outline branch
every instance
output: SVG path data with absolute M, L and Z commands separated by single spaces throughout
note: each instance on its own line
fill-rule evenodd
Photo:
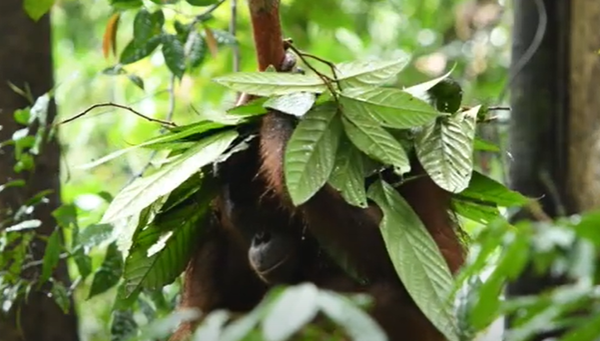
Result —
M 56 125 L 60 125 L 68 123 L 77 119 L 84 116 L 94 109 L 102 107 L 114 107 L 126 110 L 134 114 L 151 122 L 154 122 L 169 126 L 178 126 L 173 122 L 152 118 L 140 113 L 132 108 L 127 106 L 108 102 L 110 103 L 102 103 L 93 105 L 88 108 L 82 112 L 70 118 L 56 124 Z
M 269 65 L 273 65 L 278 71 L 284 59 L 285 52 L 279 14 L 279 0 L 249 0 L 249 7 L 253 31 L 258 65 L 260 71 L 264 71 Z

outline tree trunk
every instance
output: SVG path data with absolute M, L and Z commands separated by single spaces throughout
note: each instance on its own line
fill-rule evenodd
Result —
M 51 48 L 50 20 L 48 14 L 35 23 L 24 13 L 22 0 L 1 0 L 0 6 L 0 58 L 0 141 L 9 140 L 13 132 L 20 128 L 13 119 L 13 111 L 30 105 L 25 99 L 11 90 L 7 84 L 9 81 L 21 88 L 28 85 L 34 98 L 52 89 L 53 85 L 53 68 Z M 43 286 L 38 291 L 37 286 L 33 286 L 26 300 L 16 303 L 7 316 L 0 316 L 0 340 L 5 341 L 21 340 L 32 341 L 73 341 L 78 340 L 77 320 L 72 303 L 70 313 L 65 315 L 61 309 L 47 293 L 49 287 Z M 25 201 L 41 191 L 49 189 L 54 192 L 47 196 L 49 202 L 35 208 L 34 217 L 43 222 L 36 232 L 42 235 L 50 235 L 56 226 L 51 212 L 58 207 L 60 195 L 59 172 L 60 151 L 58 142 L 53 139 L 50 143 L 43 146 L 43 151 L 36 159 L 35 171 L 28 174 L 14 174 L 12 169 L 14 157 L 12 150 L 6 147 L 2 149 L 0 172 L 0 185 L 16 178 L 23 178 L 27 183 L 25 187 L 8 189 L 0 192 L 0 211 L 18 209 Z M 65 262 L 61 261 L 53 276 L 67 286 L 69 279 Z M 31 244 L 30 249 L 35 260 L 43 259 L 45 243 L 37 240 Z M 48 121 L 52 123 L 56 110 L 53 102 L 49 108 Z
M 600 88 L 600 31 L 596 28 L 600 18 L 600 2 L 583 0 L 560 1 L 550 0 L 517 0 L 515 4 L 515 19 L 513 49 L 513 72 L 531 44 L 538 27 L 539 3 L 543 3 L 547 21 L 545 33 L 540 46 L 516 76 L 511 88 L 512 98 L 512 109 L 510 133 L 511 151 L 515 159 L 511 166 L 511 184 L 514 189 L 533 197 L 544 196 L 541 200 L 544 210 L 553 217 L 585 211 L 600 207 L 600 107 L 598 92 Z M 560 284 L 564 280 L 547 276 L 537 276 L 527 270 L 523 276 L 508 286 L 508 296 L 536 294 L 547 288 Z M 538 335 L 534 340 L 540 340 L 560 333 Z

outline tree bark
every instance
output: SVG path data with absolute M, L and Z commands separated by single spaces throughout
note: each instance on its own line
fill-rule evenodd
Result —
M 24 13 L 22 0 L 1 0 L 0 7 L 0 48 L 0 129 L 0 141 L 10 140 L 13 132 L 20 128 L 13 118 L 14 111 L 30 105 L 23 97 L 11 90 L 7 84 L 9 81 L 19 87 L 29 86 L 34 99 L 52 89 L 53 85 L 53 69 L 49 15 L 44 16 L 36 24 Z M 37 286 L 33 286 L 26 300 L 17 302 L 6 316 L 0 316 L 0 340 L 5 341 L 21 340 L 32 341 L 78 341 L 77 320 L 72 302 L 70 313 L 64 314 L 61 309 L 48 294 L 48 286 L 43 286 L 38 290 Z M 49 202 L 35 207 L 34 217 L 43 223 L 37 230 L 38 234 L 47 236 L 51 234 L 56 225 L 51 213 L 59 206 L 60 194 L 59 171 L 60 149 L 57 141 L 53 138 L 49 143 L 44 145 L 42 152 L 35 160 L 35 171 L 25 174 L 13 174 L 13 165 L 14 158 L 12 149 L 2 148 L 0 172 L 0 185 L 16 178 L 23 178 L 27 183 L 25 187 L 8 189 L 0 192 L 0 212 L 13 211 L 19 208 L 25 201 L 41 191 L 49 189 L 54 192 L 47 196 Z M 65 262 L 61 261 L 53 276 L 64 284 L 69 286 L 69 278 Z M 34 260 L 43 259 L 45 243 L 37 239 L 30 247 Z M 56 112 L 53 102 L 49 107 L 48 122 L 52 122 Z

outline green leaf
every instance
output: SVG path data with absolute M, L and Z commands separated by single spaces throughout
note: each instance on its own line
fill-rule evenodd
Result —
M 211 29 L 213 35 L 218 45 L 236 45 L 237 41 L 236 37 L 227 31 L 215 29 Z M 205 36 L 205 32 L 203 32 L 203 36 Z
M 356 147 L 368 156 L 383 163 L 385 165 L 392 165 L 396 174 L 404 174 L 410 170 L 410 165 L 408 157 L 401 144 L 387 131 L 383 128 L 373 119 L 368 116 L 364 116 L 352 111 L 344 111 L 342 120 L 346 135 Z
M 214 129 L 224 128 L 224 124 L 207 121 L 202 121 L 185 126 L 180 126 L 168 133 L 152 138 L 147 141 L 140 144 L 128 147 L 114 152 L 90 163 L 76 167 L 83 170 L 90 169 L 116 158 L 128 152 L 141 147 L 152 148 L 156 146 L 161 146 L 171 142 L 179 141 L 192 135 L 201 134 Z
M 142 0 L 110 0 L 110 3 L 113 8 L 118 9 L 124 10 L 131 9 L 136 9 L 144 5 Z
M 463 217 L 482 224 L 488 224 L 495 220 L 502 216 L 501 215 L 498 209 L 495 205 L 492 206 L 479 204 L 475 202 L 467 200 L 461 200 L 461 195 L 456 195 L 452 200 L 452 207 L 456 213 Z
M 206 55 L 207 49 L 206 43 L 199 33 L 193 30 L 188 36 L 184 47 L 185 55 L 187 59 L 188 67 L 192 69 L 196 68 L 201 65 Z
M 380 180 L 369 187 L 368 196 L 382 209 L 384 216 L 380 224 L 380 229 L 390 257 L 395 269 L 408 292 L 425 316 L 451 341 L 459 341 L 456 318 L 453 314 L 453 303 L 451 294 L 454 284 L 454 279 L 443 256 L 436 243 L 417 215 L 406 201 L 393 187 Z
M 295 73 L 261 72 L 238 72 L 213 79 L 214 81 L 235 91 L 247 93 L 251 95 L 268 97 L 286 95 L 299 92 L 316 93 L 320 93 L 325 91 L 326 87 L 322 80 L 317 76 L 313 74 L 306 75 Z
M 263 334 L 266 340 L 275 341 L 280 341 L 287 340 L 304 326 L 313 320 L 318 311 L 317 299 L 319 291 L 315 285 L 311 283 L 307 283 L 287 288 L 276 300 L 267 315 L 264 319 L 262 325 Z
M 429 102 L 430 96 L 428 93 L 429 90 L 442 81 L 450 76 L 454 69 L 454 67 L 445 74 L 439 77 L 429 81 L 422 83 L 403 89 L 403 91 L 408 93 L 424 101 Z
M 51 292 L 51 296 L 53 299 L 65 314 L 69 312 L 71 304 L 71 298 L 66 288 L 61 282 L 55 281 L 52 284 Z
M 112 225 L 108 224 L 92 224 L 82 229 L 77 237 L 76 246 L 91 247 L 97 246 L 110 238 L 112 234 L 114 229 Z
M 262 115 L 267 113 L 269 111 L 263 106 L 269 99 L 265 97 L 261 97 L 251 101 L 245 104 L 227 110 L 227 113 L 233 115 L 237 115 L 249 117 Z
M 373 61 L 353 61 L 340 63 L 335 65 L 337 79 L 342 83 L 342 87 L 358 87 L 366 85 L 379 85 L 384 83 L 402 71 L 408 63 L 409 59 L 407 58 L 398 58 L 400 59 Z
M 406 129 L 421 126 L 425 124 L 430 123 L 443 114 L 437 111 L 430 105 L 401 90 L 392 88 L 365 87 L 345 89 L 340 96 L 340 100 L 345 112 L 350 111 L 354 112 L 358 115 L 367 115 L 372 117 L 382 125 L 387 127 L 399 129 Z
M 326 183 L 333 169 L 337 149 L 342 131 L 336 104 L 331 103 L 316 107 L 307 113 L 295 129 L 287 144 L 284 159 L 284 170 L 287 189 L 294 205 L 300 205 L 309 199 Z
M 54 4 L 54 0 L 23 0 L 23 7 L 28 16 L 35 21 L 37 21 L 45 14 L 50 11 Z
M 61 240 L 60 229 L 55 229 L 54 231 L 48 238 L 44 255 L 43 259 L 42 272 L 39 282 L 40 284 L 45 283 L 49 279 L 60 260 L 60 254 L 62 249 Z
M 145 178 L 139 178 L 122 190 L 114 199 L 106 211 L 102 219 L 103 223 L 113 222 L 136 214 L 162 196 L 172 191 L 203 167 L 213 162 L 223 153 L 224 153 L 238 135 L 236 131 L 227 131 L 225 132 L 210 136 L 198 142 L 197 146 L 186 151 L 170 163 L 162 167 L 159 171 Z
M 219 0 L 186 0 L 186 2 L 193 6 L 206 6 L 213 5 L 219 2 L 217 1 Z
M 474 144 L 474 149 L 476 150 L 490 152 L 500 152 L 501 150 L 498 146 L 489 141 L 487 141 L 477 137 L 475 137 Z
M 105 292 L 117 284 L 119 281 L 123 272 L 123 260 L 121 252 L 120 253 L 117 246 L 114 242 L 108 245 L 104 260 L 99 268 L 95 273 L 88 297 L 88 299 Z
M 133 27 L 134 35 L 133 39 L 135 44 L 142 45 L 149 41 L 153 37 L 161 35 L 162 30 L 165 20 L 162 10 L 158 10 L 150 14 L 146 9 L 143 8 L 138 11 L 135 18 Z
M 91 274 L 92 270 L 92 260 L 90 256 L 88 256 L 82 248 L 79 248 L 73 252 L 72 257 L 75 262 L 78 271 L 83 281 Z
M 365 172 L 364 155 L 345 137 L 343 137 L 337 152 L 334 168 L 329 179 L 329 184 L 336 189 L 349 204 L 364 208 L 368 207 L 365 186 Z
M 473 146 L 476 124 L 476 116 L 480 106 L 478 106 L 463 112 L 440 120 L 424 128 L 422 132 L 417 135 L 415 142 L 415 148 L 418 159 L 427 173 L 437 185 L 449 192 L 458 193 L 467 188 L 471 177 L 473 166 Z
M 162 51 L 166 64 L 169 69 L 176 77 L 180 79 L 183 75 L 186 68 L 186 62 L 185 58 L 184 47 L 180 40 L 179 41 L 175 35 L 164 35 L 162 42 Z
M 137 44 L 133 39 L 123 50 L 120 56 L 120 60 L 119 60 L 121 64 L 130 64 L 140 60 L 150 55 L 160 44 L 162 40 L 162 36 L 158 35 L 154 36 L 144 43 Z
M 210 217 L 208 212 L 210 208 L 209 204 L 215 194 L 212 187 L 207 187 L 202 195 L 198 195 L 198 203 L 191 202 L 187 205 L 183 205 L 158 215 L 152 223 L 135 235 L 132 247 L 125 263 L 124 274 L 126 295 L 136 292 L 141 287 L 152 290 L 158 289 L 171 282 L 185 269 L 199 237 Z
M 264 107 L 272 109 L 291 115 L 298 117 L 304 116 L 313 106 L 316 100 L 315 94 L 303 92 L 296 93 L 270 98 L 264 103 Z
M 142 78 L 134 74 L 129 74 L 128 73 L 127 78 L 138 87 L 143 90 L 144 90 L 144 82 Z
M 502 207 L 522 206 L 530 201 L 530 199 L 517 192 L 511 190 L 500 183 L 477 171 L 473 171 L 468 187 L 460 193 L 461 197 L 469 198 L 484 203 L 492 203 Z
M 323 313 L 329 318 L 342 327 L 351 340 L 356 341 L 384 341 L 388 339 L 385 333 L 381 328 L 370 316 L 360 309 L 347 298 L 337 293 L 331 291 L 321 290 L 319 292 L 318 303 Z

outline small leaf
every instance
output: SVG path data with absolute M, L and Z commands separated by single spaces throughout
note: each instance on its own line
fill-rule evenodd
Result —
M 343 327 L 344 331 L 349 335 L 351 340 L 356 341 L 387 341 L 388 337 L 378 324 L 367 314 L 353 304 L 345 297 L 335 292 L 323 290 L 319 292 L 318 303 L 323 313 L 328 317 L 339 325 Z
M 161 34 L 162 30 L 165 20 L 162 10 L 158 10 L 150 14 L 146 9 L 142 8 L 136 15 L 134 22 L 134 42 L 139 45 L 144 44 L 152 38 Z
M 256 116 L 268 113 L 268 110 L 263 105 L 270 99 L 265 97 L 261 97 L 253 100 L 245 104 L 227 110 L 227 113 L 233 115 L 247 116 L 249 117 Z
M 473 166 L 473 143 L 475 134 L 476 118 L 479 106 L 438 121 L 424 128 L 422 132 L 416 136 L 415 149 L 418 158 L 426 172 L 437 185 L 449 192 L 458 193 L 467 188 L 471 177 Z
M 206 43 L 213 58 L 216 58 L 218 54 L 218 44 L 210 28 L 206 26 L 204 26 L 204 31 L 205 35 Z
M 129 80 L 133 83 L 138 87 L 143 90 L 144 90 L 144 82 L 142 78 L 136 75 L 132 74 L 128 74 L 127 76 Z
M 108 247 L 103 261 L 99 269 L 95 273 L 88 297 L 88 299 L 105 292 L 117 284 L 119 281 L 123 272 L 123 258 L 117 247 L 116 243 L 112 242 Z
M 337 152 L 334 168 L 329 179 L 329 184 L 336 189 L 349 204 L 359 207 L 367 208 L 367 200 L 365 186 L 365 174 L 364 155 L 345 137 L 343 137 Z
M 37 21 L 45 14 L 49 12 L 54 4 L 54 0 L 23 0 L 23 7 L 28 16 L 35 21 Z
M 162 40 L 162 36 L 158 35 L 159 36 L 154 36 L 144 43 L 137 44 L 135 41 L 131 41 L 124 49 L 121 54 L 119 60 L 121 64 L 130 64 L 140 60 L 150 55 L 160 44 Z
M 368 156 L 383 163 L 385 165 L 392 165 L 396 174 L 403 174 L 411 170 L 408 156 L 400 143 L 387 131 L 383 128 L 373 119 L 367 116 L 363 116 L 351 111 L 344 111 L 342 120 L 346 134 L 352 143 L 360 150 Z
M 454 67 L 445 74 L 439 77 L 432 80 L 403 89 L 403 91 L 408 93 L 422 100 L 427 102 L 430 100 L 428 92 L 431 88 L 450 76 L 454 69 Z
M 510 190 L 502 184 L 477 171 L 473 171 L 471 179 L 467 188 L 459 194 L 462 197 L 469 198 L 484 203 L 492 203 L 502 207 L 522 206 L 530 201 L 530 199 L 517 192 Z
M 162 167 L 159 171 L 145 178 L 139 178 L 121 191 L 115 198 L 107 209 L 102 219 L 103 223 L 113 222 L 136 214 L 162 196 L 170 192 L 176 188 L 201 168 L 213 162 L 224 152 L 238 135 L 235 131 L 227 131 L 222 133 L 210 136 L 200 141 L 197 146 L 186 151 L 170 163 Z
M 276 110 L 288 114 L 298 117 L 304 116 L 313 106 L 316 100 L 315 94 L 303 92 L 300 92 L 291 94 L 269 98 L 264 104 L 264 107 Z
M 307 113 L 295 129 L 287 144 L 284 159 L 284 170 L 287 189 L 294 205 L 300 205 L 309 199 L 325 184 L 333 169 L 337 149 L 342 131 L 336 104 L 331 103 L 316 107 Z
M 319 291 L 313 283 L 306 283 L 287 288 L 276 300 L 272 305 L 268 314 L 264 319 L 262 325 L 263 334 L 266 340 L 273 341 L 282 341 L 288 339 L 305 325 L 315 318 L 318 311 L 317 299 Z M 293 310 L 292 314 L 288 313 Z
M 218 45 L 236 45 L 237 41 L 236 37 L 229 32 L 227 31 L 215 29 L 211 29 L 212 33 L 212 34 Z
M 206 55 L 206 44 L 204 40 L 197 31 L 193 31 L 188 34 L 187 40 L 184 47 L 185 54 L 188 61 L 188 65 L 191 70 L 200 66 Z
M 68 314 L 71 304 L 71 299 L 68 292 L 66 287 L 61 283 L 57 281 L 54 281 L 50 292 L 53 299 L 65 314 Z
M 58 263 L 59 263 L 61 250 L 62 250 L 60 230 L 56 228 L 53 233 L 49 236 L 47 242 L 43 259 L 42 272 L 39 282 L 41 284 L 45 283 L 49 279 Z
M 162 43 L 162 51 L 166 64 L 169 69 L 177 78 L 181 79 L 183 75 L 186 68 L 185 54 L 183 45 L 180 40 L 179 41 L 175 35 L 164 35 Z
M 77 250 L 73 252 L 73 259 L 76 265 L 80 276 L 84 280 L 91 274 L 92 270 L 92 261 L 91 257 L 86 254 L 82 248 L 78 248 Z
M 108 58 L 111 50 L 116 57 L 117 45 L 116 38 L 117 32 L 119 25 L 120 14 L 121 13 L 117 12 L 110 17 L 107 23 L 103 37 L 102 45 L 103 47 L 103 53 L 105 58 Z
M 343 85 L 350 87 L 357 87 L 367 85 L 379 85 L 384 83 L 402 71 L 408 63 L 409 59 L 407 58 L 397 58 L 399 59 L 374 61 L 355 61 L 339 63 L 335 65 L 336 69 L 336 74 L 338 81 L 341 81 Z
M 299 92 L 320 93 L 326 91 L 326 86 L 318 76 L 311 74 L 306 75 L 295 73 L 259 72 L 239 72 L 215 78 L 214 81 L 235 91 L 247 93 L 251 95 L 268 97 L 270 96 L 285 95 Z
M 380 180 L 369 187 L 368 196 L 382 209 L 384 216 L 380 224 L 380 229 L 387 249 L 395 269 L 408 292 L 425 316 L 451 341 L 458 341 L 457 321 L 453 313 L 453 302 L 450 295 L 454 285 L 454 279 L 442 254 L 436 243 L 418 216 L 404 198 L 391 186 Z
M 213 5 L 219 2 L 217 1 L 219 0 L 186 0 L 186 2 L 193 6 L 206 6 Z
M 368 115 L 372 117 L 384 126 L 397 129 L 404 129 L 418 127 L 431 122 L 443 114 L 437 111 L 430 105 L 416 98 L 409 94 L 398 89 L 373 87 L 367 88 L 350 88 L 343 91 L 340 97 L 340 101 L 344 108 L 344 111 L 352 111 L 359 115 Z

